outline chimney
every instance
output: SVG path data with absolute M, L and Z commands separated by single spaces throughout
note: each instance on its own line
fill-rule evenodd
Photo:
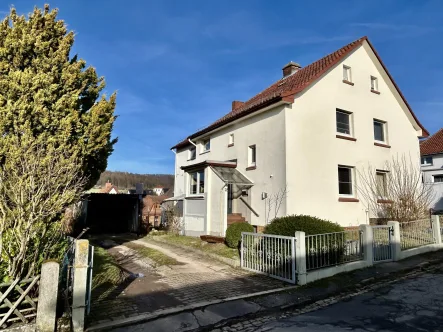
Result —
M 301 65 L 297 63 L 290 61 L 288 64 L 283 67 L 283 77 L 286 77 L 298 71 L 301 67 Z
M 240 107 L 245 103 L 241 101 L 233 101 L 232 104 L 232 111 Z

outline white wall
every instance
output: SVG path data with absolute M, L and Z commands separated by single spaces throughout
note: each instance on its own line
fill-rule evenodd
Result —
M 443 183 L 434 183 L 433 175 L 443 175 L 443 154 L 439 155 L 435 155 L 431 157 L 433 157 L 433 164 L 429 166 L 422 166 L 421 168 L 423 172 L 424 180 L 427 183 L 431 183 L 434 194 L 434 199 L 431 205 L 432 208 L 436 210 L 443 210 Z
M 199 145 L 197 149 L 197 155 L 195 160 L 188 161 L 188 148 L 177 151 L 176 158 L 175 181 L 175 195 L 187 194 L 187 189 L 185 185 L 185 174 L 179 167 L 194 164 L 207 160 L 227 161 L 237 159 L 237 169 L 251 180 L 254 184 L 249 193 L 248 201 L 258 213 L 260 217 L 250 214 L 248 222 L 254 225 L 265 225 L 265 219 L 264 202 L 261 198 L 261 192 L 272 194 L 283 188 L 286 182 L 285 175 L 285 143 L 284 106 L 279 106 L 272 110 L 260 113 L 232 125 L 210 135 L 211 139 L 211 152 L 200 154 Z M 247 171 L 248 163 L 248 146 L 256 144 L 257 154 L 256 169 Z M 230 133 L 234 133 L 234 146 L 228 147 Z M 286 207 L 284 203 L 280 210 L 280 216 L 285 214 Z M 237 201 L 237 206 L 244 212 L 243 203 Z M 221 203 L 214 200 L 212 205 Z M 213 173 L 213 178 L 217 177 Z
M 206 194 L 201 198 L 184 199 L 183 203 L 184 215 L 184 231 L 185 235 L 192 236 L 198 236 L 206 234 Z
M 361 46 L 307 90 L 296 98 L 294 104 L 286 109 L 286 149 L 287 159 L 286 164 L 289 189 L 287 200 L 287 214 L 306 214 L 328 219 L 344 226 L 358 225 L 367 223 L 366 204 L 357 192 L 356 196 L 361 202 L 339 202 L 338 181 L 338 164 L 354 166 L 357 172 L 367 168 L 370 162 L 373 168 L 382 169 L 385 162 L 395 155 L 405 153 L 419 161 L 419 145 L 416 131 L 413 127 L 393 91 L 393 86 L 389 83 L 386 75 L 381 73 L 381 67 L 375 64 L 369 55 L 367 47 Z M 336 138 L 336 107 L 353 113 L 353 121 L 355 142 Z M 373 118 L 387 121 L 389 148 L 374 146 L 373 125 Z M 352 67 L 352 80 L 356 85 L 351 86 L 342 82 L 343 77 L 342 70 L 343 64 Z M 370 75 L 378 77 L 379 95 L 370 92 Z M 358 175 L 356 181 L 358 185 Z

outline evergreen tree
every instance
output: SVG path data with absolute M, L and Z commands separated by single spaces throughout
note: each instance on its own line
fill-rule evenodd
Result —
M 27 17 L 18 15 L 13 7 L 0 25 L 0 163 L 12 153 L 11 147 L 16 145 L 9 143 L 27 134 L 35 143 L 51 147 L 63 152 L 67 157 L 80 163 L 81 169 L 81 177 L 87 179 L 84 189 L 92 187 L 106 168 L 108 159 L 117 140 L 110 137 L 115 119 L 114 112 L 116 100 L 115 92 L 108 98 L 102 94 L 105 84 L 104 77 L 98 77 L 94 68 L 86 65 L 84 60 L 70 54 L 74 41 L 74 32 L 68 32 L 64 21 L 57 19 L 57 10 L 51 10 L 46 4 L 43 10 L 37 8 Z

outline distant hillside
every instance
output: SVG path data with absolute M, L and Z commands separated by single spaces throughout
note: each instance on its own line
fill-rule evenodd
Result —
M 156 186 L 160 186 L 166 188 L 173 188 L 174 180 L 174 176 L 167 174 L 137 174 L 125 172 L 111 171 L 104 171 L 101 175 L 97 185 L 101 187 L 108 181 L 109 181 L 120 189 L 130 189 L 135 188 L 136 183 L 143 183 L 144 189 L 148 189 L 152 188 Z

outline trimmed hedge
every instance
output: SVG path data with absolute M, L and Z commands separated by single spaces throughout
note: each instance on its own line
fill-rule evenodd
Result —
M 253 226 L 247 223 L 241 222 L 239 223 L 234 223 L 229 226 L 227 228 L 225 240 L 228 247 L 233 248 L 239 248 L 239 246 L 241 239 L 241 233 L 244 232 L 253 232 L 254 230 Z
M 306 235 L 325 234 L 323 233 L 341 232 L 345 230 L 337 224 L 316 217 L 304 215 L 291 215 L 283 217 L 274 219 L 270 224 L 265 227 L 264 232 L 266 234 L 270 234 L 287 236 L 291 236 L 293 237 L 296 231 L 303 231 Z

